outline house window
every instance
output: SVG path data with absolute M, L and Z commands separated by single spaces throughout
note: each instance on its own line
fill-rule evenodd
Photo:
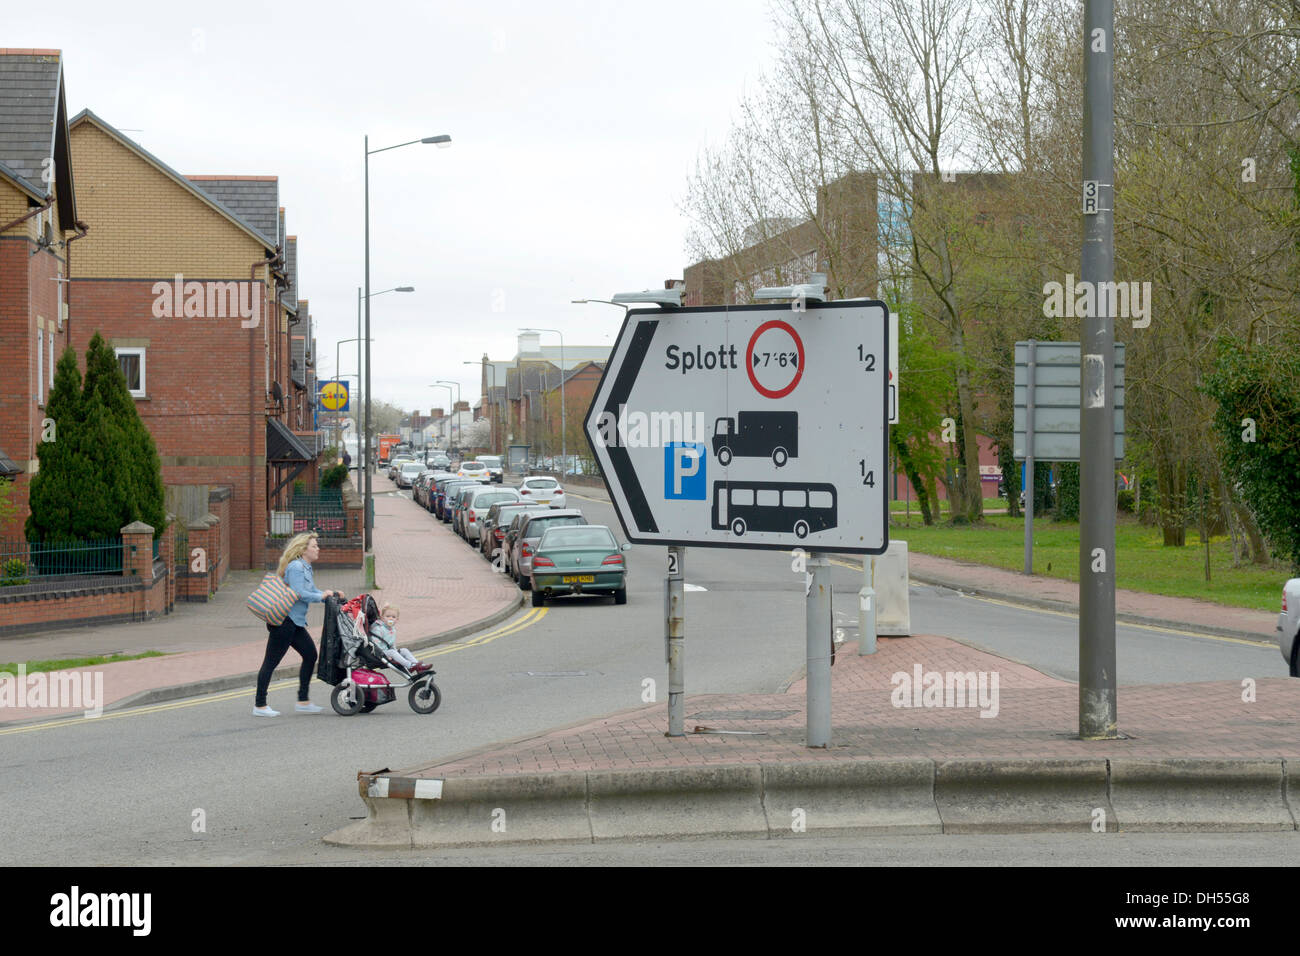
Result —
M 116 348 L 115 353 L 126 380 L 128 390 L 133 397 L 140 398 L 146 397 L 145 348 L 132 347 L 130 348 Z

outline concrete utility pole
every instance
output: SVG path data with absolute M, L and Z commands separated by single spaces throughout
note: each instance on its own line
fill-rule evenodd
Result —
M 1084 22 L 1085 98 L 1083 120 L 1083 193 L 1084 232 L 1080 276 L 1094 290 L 1094 314 L 1084 317 L 1081 353 L 1080 505 L 1079 732 L 1082 739 L 1117 738 L 1115 602 L 1114 346 L 1114 299 L 1096 293 L 1113 280 L 1114 130 L 1114 0 L 1085 0 Z

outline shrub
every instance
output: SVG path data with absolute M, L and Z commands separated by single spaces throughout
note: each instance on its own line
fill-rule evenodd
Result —
M 328 468 L 324 473 L 321 480 L 321 488 L 325 489 L 340 488 L 348 477 L 348 470 L 343 464 L 339 463 Z
M 1117 507 L 1118 511 L 1130 514 L 1134 513 L 1134 493 L 1132 489 L 1122 489 L 1117 492 Z
M 1079 482 L 1080 468 L 1078 462 L 1062 462 L 1058 466 L 1056 521 L 1079 521 Z
M 304 480 L 295 480 L 293 483 L 293 495 L 304 495 L 306 492 L 306 484 Z
M 22 585 L 29 583 L 26 576 L 27 568 L 24 561 L 17 558 L 6 560 L 0 570 L 0 587 Z

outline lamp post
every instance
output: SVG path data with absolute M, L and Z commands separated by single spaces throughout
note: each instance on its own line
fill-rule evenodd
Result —
M 445 384 L 440 383 L 430 385 L 427 387 L 440 388 L 446 388 L 449 393 L 449 400 L 448 404 L 453 406 L 452 411 L 452 415 L 454 415 L 454 398 L 450 384 Z M 454 418 L 449 418 L 448 432 L 447 437 L 447 446 L 446 450 L 449 456 L 451 452 L 451 424 L 454 423 Z
M 455 416 L 459 413 L 457 407 L 461 401 L 461 387 L 459 382 L 448 380 L 436 380 L 437 384 L 447 387 L 454 385 L 456 389 L 455 400 L 452 409 L 451 424 L 449 427 L 449 446 L 451 442 L 451 432 L 457 429 Z
M 562 446 L 562 466 L 561 473 L 562 477 L 567 477 L 567 411 L 565 399 L 565 382 L 566 374 L 564 352 L 564 342 L 562 333 L 558 329 L 538 328 L 522 328 L 520 332 L 551 332 L 557 334 L 560 339 L 561 360 L 560 365 L 561 376 Z
M 363 297 L 361 287 L 358 288 L 358 335 L 356 339 L 358 346 L 358 392 L 363 388 L 360 373 L 361 363 L 361 344 L 362 302 L 364 297 L 367 302 L 371 298 L 390 292 L 409 293 L 415 291 L 413 286 L 402 286 L 375 292 Z M 365 420 L 364 435 L 359 438 L 359 443 L 364 440 L 364 448 L 359 448 L 357 488 L 362 489 L 362 477 L 363 461 L 367 472 L 369 467 L 368 457 L 369 451 L 369 377 L 365 381 L 365 391 L 366 395 L 365 406 L 366 413 Z M 366 501 L 369 501 L 370 489 L 368 479 L 365 486 Z M 369 350 L 367 346 L 367 376 L 369 369 Z M 366 513 L 369 514 L 370 505 L 366 504 Z M 364 526 L 369 529 L 369 523 Z
M 580 304 L 597 303 L 608 304 L 621 307 L 626 311 L 631 307 L 629 305 L 611 300 L 597 299 L 585 299 L 579 299 L 571 300 L 571 304 Z
M 365 356 L 365 445 L 364 546 L 367 553 L 373 549 L 373 500 L 369 458 L 370 438 L 371 371 L 370 326 L 370 231 L 369 208 L 369 177 L 368 172 L 370 155 L 418 143 L 434 144 L 442 148 L 450 147 L 451 137 L 444 134 L 410 141 L 371 151 L 368 145 L 368 134 L 364 138 L 364 197 L 365 291 L 364 298 L 365 326 L 364 339 L 366 343 Z

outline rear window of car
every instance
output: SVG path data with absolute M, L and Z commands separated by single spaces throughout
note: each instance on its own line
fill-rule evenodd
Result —
M 552 527 L 568 525 L 587 525 L 586 519 L 579 515 L 569 515 L 567 516 L 542 516 L 530 521 L 525 535 L 530 538 L 539 537 Z
M 616 548 L 616 543 L 611 533 L 606 528 L 562 527 L 549 527 L 539 542 L 539 548 L 552 547 L 603 547 Z
M 501 459 L 498 457 L 484 457 L 479 459 L 480 462 L 487 467 L 500 467 L 501 463 Z
M 478 469 L 484 467 L 479 461 L 468 461 L 462 463 L 462 469 Z
M 481 493 L 475 497 L 473 503 L 475 508 L 487 508 L 496 503 L 506 501 L 511 501 L 515 500 L 515 494 L 506 492 L 496 491 L 495 492 Z
M 530 478 L 524 480 L 524 485 L 530 489 L 548 489 L 557 487 L 558 483 L 555 479 L 549 478 Z

